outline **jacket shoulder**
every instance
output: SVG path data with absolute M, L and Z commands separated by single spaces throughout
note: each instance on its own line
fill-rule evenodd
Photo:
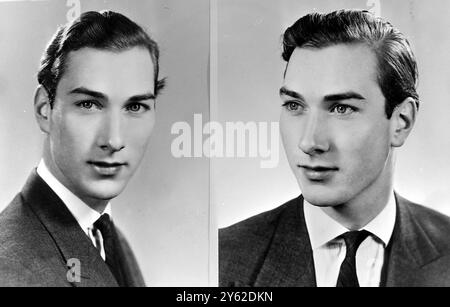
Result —
M 9 250 L 13 251 L 15 247 L 30 240 L 30 231 L 36 231 L 32 234 L 36 235 L 40 232 L 35 230 L 42 230 L 42 227 L 31 209 L 27 206 L 25 204 L 21 194 L 19 192 L 11 202 L 0 214 L 0 246 L 2 246 L 4 250 Z
M 229 286 L 229 283 L 236 280 L 246 280 L 250 284 L 254 274 L 263 263 L 277 228 L 280 218 L 285 210 L 291 206 L 296 206 L 296 198 L 274 209 L 259 214 L 225 228 L 219 230 L 219 282 L 221 286 Z
M 243 243 L 246 244 L 247 239 L 255 239 L 255 237 L 262 239 L 267 239 L 267 234 L 273 231 L 280 215 L 289 204 L 291 201 L 276 208 L 256 215 L 234 224 L 225 228 L 219 229 L 219 239 L 221 243 Z
M 5 209 L 0 214 L 0 286 L 40 286 L 45 285 L 53 279 L 50 278 L 55 274 L 49 265 L 45 265 L 52 261 L 55 261 L 55 256 L 60 254 L 45 228 L 34 213 L 25 202 L 20 192 Z
M 450 217 L 435 210 L 424 206 L 419 204 L 414 203 L 404 199 L 402 200 L 408 204 L 407 208 L 416 223 L 427 237 L 436 246 L 438 250 L 442 251 L 446 251 L 450 252 L 450 241 L 448 237 L 450 233 Z
M 131 282 L 133 287 L 145 287 L 145 282 L 135 256 L 130 246 L 128 241 L 125 237 L 122 231 L 116 227 L 118 238 L 122 248 L 124 258 L 127 263 L 125 267 L 128 276 L 132 276 Z

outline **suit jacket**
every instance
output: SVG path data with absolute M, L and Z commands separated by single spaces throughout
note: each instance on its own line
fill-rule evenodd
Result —
M 312 250 L 303 212 L 303 198 L 300 196 L 275 209 L 255 216 L 219 231 L 219 286 L 316 286 L 315 274 Z M 381 286 L 450 286 L 450 218 L 435 211 L 413 203 L 395 194 L 396 199 L 397 213 L 393 234 L 390 242 L 386 249 L 386 255 L 383 268 Z
M 0 215 L 0 286 L 118 286 L 115 278 L 95 247 L 65 205 L 47 184 L 34 171 L 28 179 L 23 189 Z M 144 282 L 136 261 L 130 248 L 123 236 L 119 233 L 119 241 L 125 257 L 123 268 L 131 286 L 144 286 Z M 69 269 L 67 263 L 70 258 L 75 258 L 80 261 L 81 277 L 80 282 L 71 282 L 67 277 Z

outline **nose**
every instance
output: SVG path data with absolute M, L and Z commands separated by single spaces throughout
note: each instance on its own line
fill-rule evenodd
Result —
M 298 146 L 303 152 L 309 155 L 314 155 L 323 153 L 329 150 L 329 143 L 327 139 L 327 135 L 326 119 L 320 117 L 320 115 L 315 112 L 311 112 L 310 114 L 306 115 L 305 121 L 303 127 Z
M 98 144 L 101 149 L 105 151 L 110 151 L 111 153 L 116 152 L 122 150 L 125 146 L 123 136 L 123 125 L 121 117 L 119 112 L 115 113 L 116 112 L 112 112 L 105 117 L 101 129 L 100 136 L 98 139 Z

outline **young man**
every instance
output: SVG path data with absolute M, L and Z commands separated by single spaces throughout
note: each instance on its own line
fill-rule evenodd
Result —
M 405 37 L 389 23 L 364 11 L 342 11 L 326 14 L 310 14 L 301 18 L 285 31 L 283 38 L 283 58 L 287 63 L 280 94 L 282 102 L 280 126 L 284 147 L 291 167 L 297 179 L 302 195 L 275 209 L 251 218 L 220 231 L 220 285 L 225 286 L 333 286 L 346 287 L 369 286 L 450 286 L 450 219 L 434 211 L 410 202 L 394 192 L 393 181 L 396 148 L 403 145 L 414 125 L 419 106 L 419 99 L 416 88 L 418 74 L 415 58 Z
M 39 85 L 35 94 L 34 111 L 39 127 L 46 136 L 43 148 L 43 157 L 37 168 L 33 171 L 23 189 L 0 215 L 0 286 L 144 286 L 144 281 L 132 252 L 127 243 L 111 222 L 109 201 L 121 193 L 142 159 L 155 122 L 155 99 L 163 84 L 158 78 L 158 48 L 156 43 L 136 24 L 123 15 L 109 11 L 83 13 L 77 20 L 58 29 L 44 53 L 38 75 Z

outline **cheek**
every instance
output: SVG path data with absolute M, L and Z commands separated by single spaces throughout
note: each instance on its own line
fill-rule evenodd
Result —
M 59 156 L 70 158 L 72 160 L 82 158 L 84 154 L 88 152 L 95 142 L 95 136 L 97 132 L 97 127 L 96 122 L 92 120 L 88 120 L 75 116 L 66 115 L 54 123 L 53 143 L 57 144 L 55 150 Z
M 71 143 L 67 145 L 72 148 L 76 151 L 85 151 L 90 149 L 94 145 L 96 137 L 100 129 L 98 121 L 93 118 L 84 118 L 76 116 L 68 116 L 66 119 L 63 132 L 67 143 Z
M 133 153 L 137 155 L 142 155 L 146 148 L 153 130 L 154 126 L 154 119 L 153 117 L 149 120 L 140 120 L 128 123 L 126 131 L 127 135 L 127 141 L 128 145 L 132 148 Z
M 352 175 L 350 176 L 349 181 L 363 181 L 364 178 L 374 177 L 382 171 L 389 153 L 389 128 L 383 124 L 376 124 L 378 125 L 366 126 L 359 126 L 360 128 L 349 134 L 352 137 L 346 138 L 341 138 L 341 149 L 340 154 L 342 159 L 345 159 L 348 167 L 350 167 Z
M 282 113 L 280 117 L 280 132 L 282 140 L 283 145 L 285 149 L 287 156 L 289 157 L 295 153 L 298 141 L 299 135 L 298 136 L 299 129 L 293 120 L 287 115 Z

